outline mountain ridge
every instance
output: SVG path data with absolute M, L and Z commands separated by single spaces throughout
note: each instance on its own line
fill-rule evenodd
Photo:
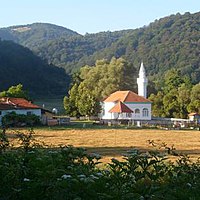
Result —
M 158 77 L 162 77 L 165 72 L 173 68 L 180 69 L 183 76 L 184 75 L 188 74 L 194 84 L 200 82 L 200 64 L 198 56 L 200 47 L 199 48 L 200 16 L 200 12 L 192 14 L 186 13 L 182 15 L 178 13 L 156 20 L 148 25 L 140 28 L 110 32 L 110 31 L 81 35 L 77 33 L 66 35 L 61 35 L 62 31 L 56 35 L 53 30 L 53 37 L 47 37 L 47 40 L 41 39 L 38 43 L 37 34 L 24 40 L 21 36 L 21 44 L 31 49 L 35 54 L 48 61 L 48 63 L 64 68 L 69 75 L 84 65 L 89 65 L 93 66 L 97 59 L 106 59 L 110 60 L 113 57 L 124 57 L 127 61 L 132 62 L 137 69 L 139 68 L 141 60 L 143 60 L 148 74 L 149 74 L 151 80 L 157 81 Z M 4 35 L 8 32 L 7 38 L 18 37 L 4 28 Z M 2 29 L 0 29 L 0 38 L 2 34 Z

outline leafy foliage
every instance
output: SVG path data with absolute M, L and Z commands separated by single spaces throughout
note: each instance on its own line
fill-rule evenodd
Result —
M 2 122 L 3 126 L 8 127 L 12 127 L 29 126 L 40 125 L 40 120 L 39 116 L 33 115 L 35 114 L 28 115 L 20 114 L 16 114 L 15 112 L 11 112 L 7 114 L 2 117 Z
M 181 76 L 180 71 L 172 69 L 168 71 L 165 75 L 165 76 L 161 91 L 160 91 L 155 95 L 156 94 L 151 94 L 149 98 L 153 103 L 152 111 L 154 116 L 163 117 L 188 118 L 187 117 L 188 113 L 191 112 L 199 112 L 199 106 L 200 90 L 200 85 L 198 84 L 192 86 L 191 82 L 189 81 L 188 77 L 184 76 L 186 77 Z
M 56 149 L 48 148 L 42 148 L 33 137 L 34 133 L 32 130 L 27 133 L 20 133 L 19 139 L 22 145 L 16 149 L 10 146 L 1 151 L 0 164 L 0 193 L 2 199 L 57 199 L 65 199 L 69 200 L 74 199 L 92 200 L 101 199 L 110 200 L 153 199 L 153 200 L 160 199 L 198 199 L 200 186 L 200 168 L 199 161 L 191 163 L 187 156 L 176 154 L 174 147 L 168 147 L 165 143 L 157 144 L 153 141 L 149 141 L 157 150 L 145 152 L 133 149 L 125 154 L 123 162 L 113 158 L 111 162 L 103 168 L 98 168 L 99 161 L 101 157 L 94 153 L 89 155 L 84 148 L 75 148 L 71 146 L 64 146 Z M 168 156 L 174 156 L 178 156 L 174 164 L 168 160 Z M 6 135 L 4 130 L 4 141 Z
M 19 84 L 15 86 L 11 86 L 7 91 L 0 92 L 0 97 L 10 97 L 23 98 L 29 100 L 30 98 L 28 96 L 27 92 L 23 90 L 23 85 L 21 84 Z

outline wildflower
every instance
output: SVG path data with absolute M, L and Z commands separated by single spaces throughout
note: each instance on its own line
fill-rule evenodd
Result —
M 98 176 L 102 176 L 104 175 L 100 172 L 97 172 L 96 175 Z
M 24 178 L 23 181 L 25 182 L 29 182 L 31 180 L 27 178 Z
M 28 151 L 29 154 L 34 154 L 36 152 L 34 151 Z
M 82 175 L 78 175 L 79 178 L 86 178 L 86 177 L 83 173 Z
M 71 178 L 71 175 L 63 174 L 65 175 L 61 175 L 63 176 L 60 178 L 65 179 Z

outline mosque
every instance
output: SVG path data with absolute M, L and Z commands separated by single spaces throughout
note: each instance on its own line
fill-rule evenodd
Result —
M 148 81 L 145 70 L 143 62 L 142 61 L 139 72 L 139 76 L 137 79 L 138 90 L 138 94 L 135 93 L 129 90 L 125 91 L 117 91 L 109 95 L 102 103 L 102 110 L 101 119 L 104 120 L 140 120 L 138 121 L 145 120 L 151 120 L 151 103 L 152 102 L 147 99 L 147 87 Z

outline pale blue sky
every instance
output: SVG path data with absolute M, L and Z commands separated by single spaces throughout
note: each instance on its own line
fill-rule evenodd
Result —
M 45 22 L 60 25 L 78 32 L 82 34 L 89 33 L 94 33 L 102 31 L 112 31 L 126 29 L 133 29 L 141 27 L 148 24 L 156 19 L 174 14 L 178 12 L 182 14 L 186 12 L 196 13 L 200 11 L 200 0 L 0 0 L 0 27 L 5 27 L 13 25 L 19 25 L 37 22 Z

